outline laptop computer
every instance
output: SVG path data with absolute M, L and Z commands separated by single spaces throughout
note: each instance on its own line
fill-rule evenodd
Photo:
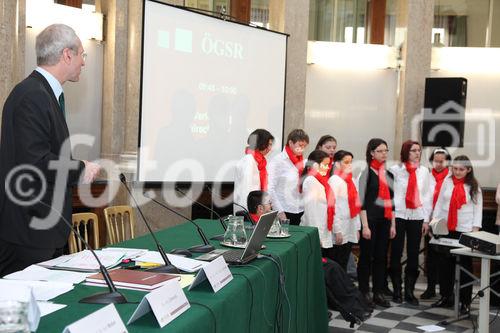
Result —
M 231 265 L 240 265 L 245 264 L 251 261 L 256 258 L 264 240 L 268 233 L 277 215 L 278 211 L 273 211 L 268 213 L 261 215 L 259 221 L 256 225 L 246 245 L 245 249 L 231 250 L 224 252 L 222 255 L 227 263 Z

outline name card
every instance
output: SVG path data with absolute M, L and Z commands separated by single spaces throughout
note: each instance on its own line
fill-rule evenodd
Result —
M 109 304 L 101 309 L 75 322 L 64 329 L 63 333 L 129 333 L 115 308 L 114 304 Z
M 173 279 L 163 286 L 149 293 L 143 298 L 127 323 L 127 325 L 135 321 L 149 312 L 152 311 L 160 327 L 162 328 L 181 314 L 191 307 L 177 279 Z
M 216 293 L 231 281 L 233 277 L 224 258 L 221 256 L 206 265 L 201 269 L 200 269 L 195 278 L 195 279 L 189 288 L 191 290 L 207 278 L 214 292 Z

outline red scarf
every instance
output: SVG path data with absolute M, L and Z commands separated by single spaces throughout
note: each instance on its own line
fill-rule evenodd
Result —
M 300 178 L 302 174 L 304 167 L 304 162 L 303 157 L 302 155 L 298 156 L 294 155 L 291 149 L 288 145 L 286 145 L 285 150 L 289 158 L 293 165 L 297 168 L 298 172 L 298 181 L 299 185 L 301 183 Z M 300 190 L 300 185 L 299 188 Z
M 261 217 L 257 214 L 249 213 L 250 217 L 254 223 L 258 223 L 260 218 Z
M 327 202 L 327 227 L 329 231 L 332 231 L 335 212 L 335 197 L 333 192 L 328 182 L 328 179 L 320 174 L 320 173 L 314 170 L 310 170 L 309 175 L 313 176 L 323 185 Z
M 433 196 L 433 208 L 434 208 L 438 198 L 444 179 L 445 179 L 449 172 L 449 168 L 445 168 L 440 172 L 438 172 L 434 169 L 432 169 L 432 175 L 434 176 L 436 183 Z
M 385 164 L 374 159 L 369 163 L 372 168 L 378 171 L 378 176 L 379 186 L 378 197 L 383 200 L 384 208 L 384 217 L 390 220 L 393 216 L 392 205 L 389 188 L 387 182 L 386 175 Z
M 350 212 L 350 217 L 353 218 L 359 214 L 361 209 L 361 205 L 357 189 L 352 179 L 352 173 L 347 174 L 343 173 L 339 168 L 333 172 L 345 181 L 347 185 L 348 197 L 349 208 Z
M 267 165 L 267 161 L 263 154 L 259 151 L 253 150 L 247 147 L 245 150 L 245 154 L 249 154 L 253 156 L 254 159 L 257 164 L 258 169 L 260 178 L 260 187 L 262 191 L 267 191 L 268 185 L 268 175 L 266 167 Z
M 450 201 L 448 216 L 448 220 L 447 222 L 449 231 L 455 231 L 457 224 L 458 220 L 457 215 L 458 217 L 458 211 L 466 202 L 466 197 L 464 185 L 465 181 L 465 177 L 461 179 L 458 179 L 452 176 L 452 180 L 454 185 Z
M 412 164 L 406 161 L 405 165 L 406 169 L 409 174 L 408 186 L 407 187 L 405 202 L 407 208 L 411 209 L 415 209 L 422 206 L 419 193 L 416 172 L 418 165 Z

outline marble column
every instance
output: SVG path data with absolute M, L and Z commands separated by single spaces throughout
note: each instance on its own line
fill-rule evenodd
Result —
M 304 128 L 305 119 L 306 68 L 307 48 L 309 22 L 309 0 L 270 0 L 269 4 L 270 16 L 270 29 L 286 33 L 290 35 L 288 42 L 286 76 L 285 116 L 284 137 L 294 128 Z
M 0 4 L 0 59 L 3 59 L 0 63 L 0 125 L 1 123 L 1 116 L 5 100 L 14 86 L 24 78 L 25 39 L 26 27 L 26 7 L 25 0 L 2 0 Z
M 419 140 L 419 133 L 412 133 L 412 121 L 415 117 L 420 115 L 424 104 L 425 84 L 425 78 L 430 75 L 431 55 L 432 48 L 431 41 L 431 35 L 434 13 L 434 0 L 398 0 L 398 12 L 397 25 L 399 30 L 404 32 L 403 38 L 404 38 L 401 51 L 402 63 L 400 74 L 400 85 L 398 99 L 396 122 L 395 143 L 395 147 L 391 148 L 394 153 L 394 158 L 399 160 L 399 153 L 402 142 L 409 139 Z

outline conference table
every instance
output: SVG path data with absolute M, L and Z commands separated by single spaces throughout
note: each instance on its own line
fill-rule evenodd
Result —
M 214 294 L 207 281 L 190 291 L 183 288 L 191 307 L 172 322 L 161 329 L 151 312 L 126 327 L 131 332 L 274 332 L 277 320 L 276 311 L 279 293 L 279 273 L 276 263 L 259 257 L 245 266 L 229 266 L 234 278 L 231 282 L 218 292 Z M 277 255 L 282 263 L 285 277 L 286 293 L 290 304 L 283 298 L 283 318 L 280 331 L 306 333 L 328 332 L 327 307 L 318 233 L 316 228 L 296 226 L 290 226 L 291 236 L 287 238 L 271 239 L 267 238 L 264 243 L 266 247 L 261 253 Z M 77 284 L 73 290 L 50 301 L 67 305 L 66 307 L 42 318 L 37 332 L 46 333 L 62 332 L 66 326 L 103 307 L 103 305 L 78 303 L 79 299 L 104 290 L 102 288 Z M 167 251 L 174 248 L 185 248 L 202 243 L 193 224 L 186 223 L 155 232 L 156 236 Z M 115 305 L 124 323 L 126 323 L 146 293 L 132 290 L 121 290 L 130 303 Z M 157 250 L 150 234 L 113 245 L 118 247 L 139 248 Z M 219 221 L 198 219 L 197 222 L 209 238 L 223 232 Z M 218 241 L 212 240 L 211 244 L 218 248 L 222 248 Z

